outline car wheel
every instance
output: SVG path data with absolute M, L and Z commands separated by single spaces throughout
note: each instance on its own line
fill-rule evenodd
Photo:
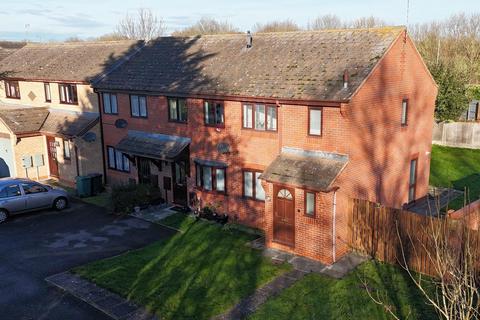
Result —
M 62 197 L 55 199 L 53 207 L 57 210 L 60 211 L 66 208 L 68 204 L 68 202 L 66 198 Z
M 7 220 L 8 216 L 8 212 L 5 210 L 0 210 L 0 223 L 1 223 Z

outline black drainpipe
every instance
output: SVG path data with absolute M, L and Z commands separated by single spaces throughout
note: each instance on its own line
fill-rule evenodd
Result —
M 106 160 L 105 154 L 104 137 L 103 124 L 102 115 L 103 101 L 102 101 L 100 93 L 96 90 L 93 91 L 97 93 L 97 94 L 99 110 L 99 118 L 101 133 L 101 138 L 100 136 L 101 142 L 102 157 L 103 165 L 102 164 L 103 171 L 104 183 L 107 184 Z

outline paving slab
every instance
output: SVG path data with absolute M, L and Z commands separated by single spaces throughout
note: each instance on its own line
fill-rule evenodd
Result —
M 142 307 L 135 304 L 114 293 L 99 287 L 87 280 L 68 271 L 48 277 L 45 280 L 49 283 L 59 288 L 80 299 L 109 316 L 113 319 L 117 320 L 124 319 L 128 319 L 132 320 L 136 319 L 140 320 L 155 319 L 155 317 Z

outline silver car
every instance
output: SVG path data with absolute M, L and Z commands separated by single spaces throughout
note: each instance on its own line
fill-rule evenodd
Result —
M 52 208 L 58 210 L 64 210 L 68 205 L 68 195 L 65 190 L 46 185 L 26 179 L 8 178 L 0 178 L 0 223 L 4 222 L 9 216 L 21 213 L 48 208 Z

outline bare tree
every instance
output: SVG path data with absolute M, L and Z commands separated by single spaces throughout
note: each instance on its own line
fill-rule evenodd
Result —
M 467 212 L 462 219 L 454 221 L 450 219 L 431 215 L 429 223 L 423 234 L 407 234 L 397 225 L 397 235 L 400 242 L 400 256 L 398 260 L 422 295 L 443 320 L 461 320 L 480 319 L 479 265 L 480 261 L 480 236 L 479 231 L 469 229 L 472 219 L 478 219 L 478 213 L 471 213 Z M 433 278 L 427 277 L 413 271 L 409 264 L 409 258 L 418 257 L 420 252 L 425 252 L 433 271 Z M 377 304 L 382 305 L 386 311 L 396 319 L 400 319 L 381 293 L 375 291 L 368 285 L 367 281 L 363 281 L 364 286 L 371 299 Z
M 308 28 L 312 30 L 333 29 L 339 29 L 344 27 L 344 23 L 342 21 L 338 16 L 330 14 L 320 16 L 315 19 L 310 23 L 309 22 Z
M 253 29 L 257 33 L 278 32 L 298 31 L 302 29 L 296 24 L 296 23 L 291 20 L 286 20 L 282 21 L 274 21 L 264 24 L 256 23 Z
M 212 34 L 218 34 L 239 33 L 238 29 L 226 21 L 222 22 L 208 17 L 202 17 L 201 19 L 191 26 L 181 30 L 173 32 L 172 35 L 177 36 L 190 36 Z
M 100 41 L 112 41 L 125 40 L 129 39 L 125 36 L 115 32 L 111 33 L 110 33 L 102 35 L 96 38 L 95 40 Z
M 150 9 L 146 9 L 140 8 L 135 15 L 127 14 L 117 25 L 115 33 L 128 39 L 144 40 L 148 41 L 152 39 L 160 36 L 164 34 L 166 29 L 165 25 L 162 19 L 157 17 L 153 13 Z
M 386 22 L 379 18 L 372 16 L 368 17 L 362 17 L 355 20 L 349 23 L 349 26 L 353 28 L 371 28 L 385 26 Z

